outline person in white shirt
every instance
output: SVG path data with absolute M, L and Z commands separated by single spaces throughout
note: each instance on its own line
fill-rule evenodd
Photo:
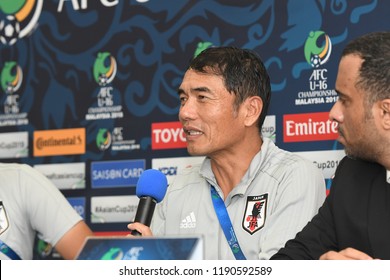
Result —
M 42 174 L 30 166 L 25 164 L 9 163 L 0 163 L 0 259 L 18 259 L 27 260 L 33 258 L 33 248 L 36 235 L 41 239 L 54 246 L 60 255 L 65 259 L 74 259 L 81 247 L 86 237 L 94 234 L 57 188 Z

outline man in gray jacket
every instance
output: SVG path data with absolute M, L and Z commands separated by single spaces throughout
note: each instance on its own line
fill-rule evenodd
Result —
M 326 189 L 322 174 L 313 163 L 289 152 L 279 149 L 270 139 L 261 137 L 261 129 L 266 116 L 271 94 L 268 74 L 259 56 L 253 51 L 230 47 L 211 47 L 194 58 L 186 72 L 178 91 L 181 104 L 179 115 L 186 136 L 188 153 L 192 155 L 206 157 L 201 165 L 189 167 L 180 174 L 169 187 L 164 200 L 158 205 L 152 221 L 151 229 L 139 223 L 130 224 L 129 229 L 139 231 L 143 236 L 154 235 L 187 235 L 202 234 L 205 240 L 205 259 L 269 259 L 286 241 L 294 236 L 316 214 L 319 207 L 324 202 Z

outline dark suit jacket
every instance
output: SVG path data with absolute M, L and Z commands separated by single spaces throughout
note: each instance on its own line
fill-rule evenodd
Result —
M 339 251 L 348 247 L 352 247 L 363 252 L 375 258 L 390 259 L 390 185 L 386 181 L 386 169 L 378 164 L 345 157 L 340 163 L 336 171 L 329 194 L 319 212 L 295 238 L 287 242 L 284 248 L 280 249 L 271 259 L 317 259 L 324 253 L 330 250 Z

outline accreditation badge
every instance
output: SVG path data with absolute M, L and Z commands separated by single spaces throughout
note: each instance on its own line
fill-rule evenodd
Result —
M 0 234 L 1 234 L 7 229 L 9 225 L 8 218 L 6 214 L 6 212 L 2 201 L 0 201 Z
M 266 218 L 267 202 L 268 197 L 268 193 L 257 196 L 248 196 L 247 199 L 245 211 L 242 224 L 243 229 L 252 235 L 253 234 L 264 226 Z

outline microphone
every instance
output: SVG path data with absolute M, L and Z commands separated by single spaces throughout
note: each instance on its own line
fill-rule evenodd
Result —
M 138 222 L 150 227 L 151 221 L 156 204 L 162 201 L 166 193 L 168 185 L 166 176 L 158 170 L 154 169 L 148 169 L 143 172 L 140 177 L 137 183 L 136 190 L 136 194 L 140 199 L 135 217 L 134 222 Z M 134 236 L 139 236 L 141 235 L 138 231 L 134 230 L 130 233 Z

